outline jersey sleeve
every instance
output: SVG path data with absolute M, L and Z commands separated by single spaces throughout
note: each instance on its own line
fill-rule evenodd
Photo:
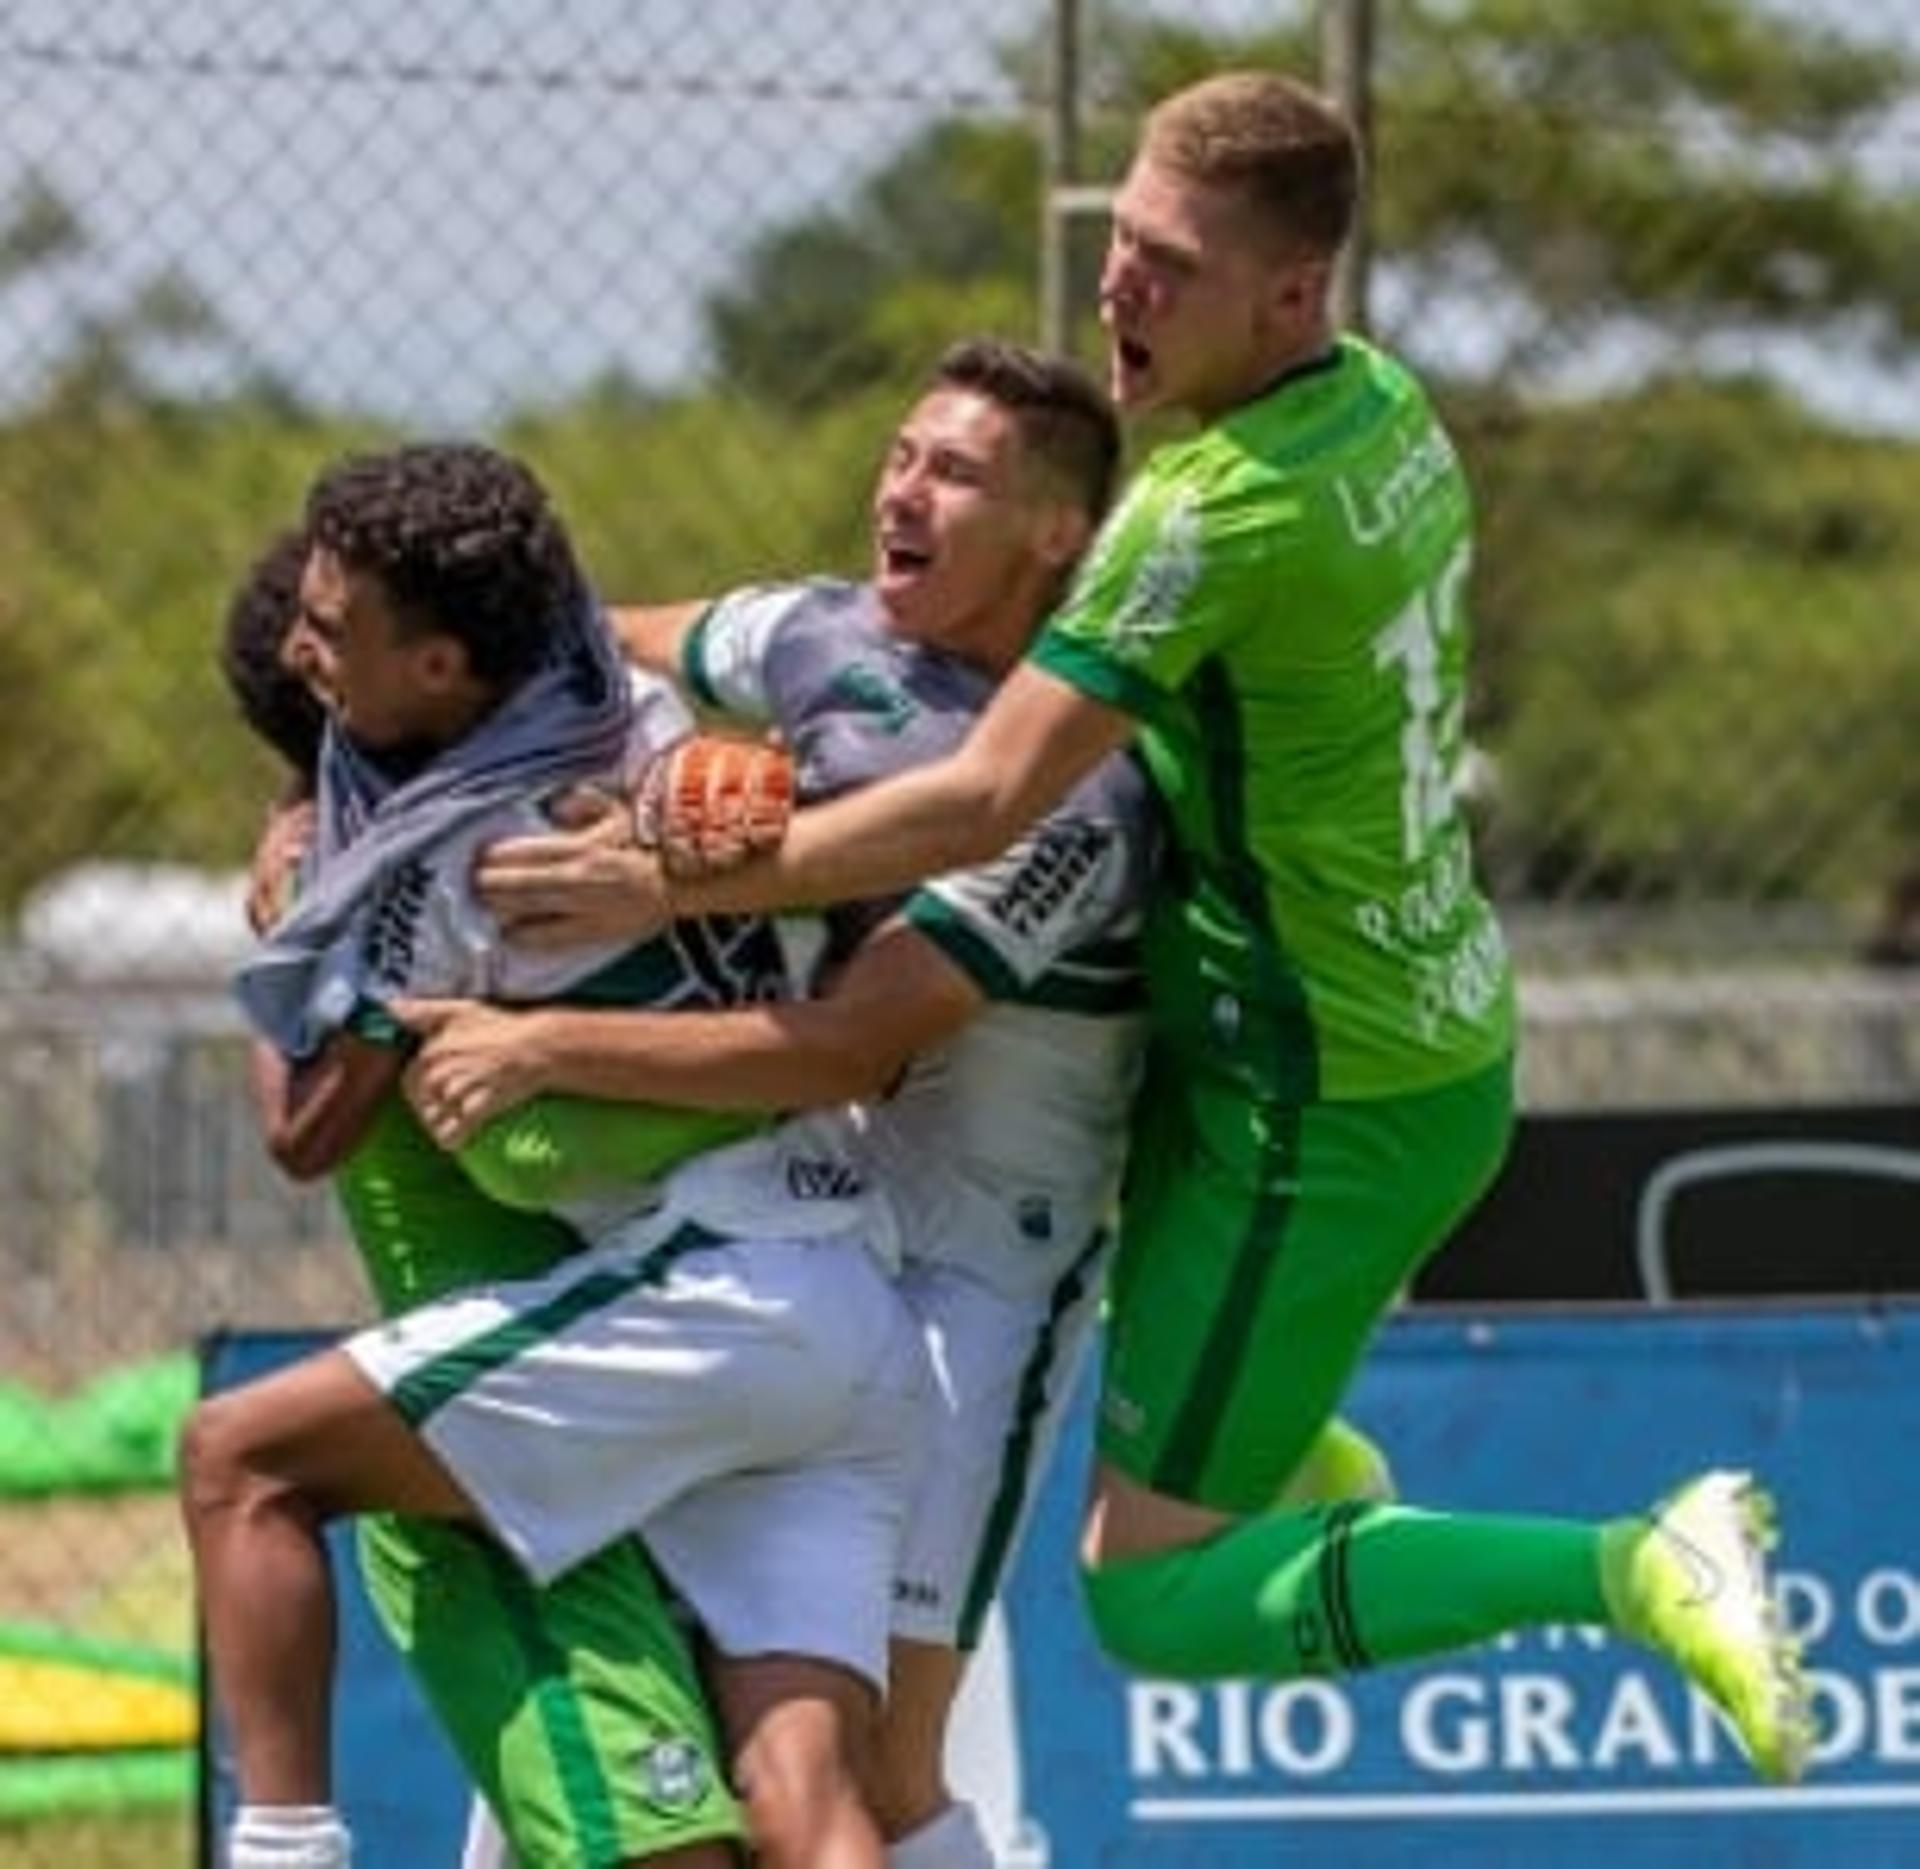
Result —
M 985 864 L 930 880 L 909 896 L 901 912 L 913 927 L 936 945 L 991 1000 L 1085 1002 L 1083 1009 L 1104 1009 L 1107 990 L 1131 992 L 1137 958 L 1132 947 L 1145 862 L 1137 823 L 1099 786 L 1084 786 L 999 857 Z
M 1272 611 L 1271 583 L 1285 547 L 1284 515 L 1277 523 L 1272 493 L 1249 486 L 1249 476 L 1182 474 L 1144 475 L 1104 526 L 1073 584 L 1031 652 L 1033 661 L 1078 689 L 1138 717 L 1151 718 L 1202 662 L 1220 652 L 1256 619 Z
M 687 690 L 702 705 L 764 724 L 772 722 L 776 706 L 769 686 L 768 665 L 772 647 L 782 628 L 804 603 L 806 586 L 749 586 L 716 599 L 695 621 L 683 644 L 681 673 Z

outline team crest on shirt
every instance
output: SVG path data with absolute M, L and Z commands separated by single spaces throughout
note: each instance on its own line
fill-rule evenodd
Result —
M 694 1740 L 676 1736 L 660 1739 L 643 1749 L 633 1761 L 639 1782 L 648 1800 L 660 1809 L 676 1812 L 691 1809 L 707 1796 L 714 1778 L 704 1749 Z
M 889 735 L 898 735 L 910 724 L 917 710 L 914 702 L 900 687 L 878 671 L 855 662 L 834 675 L 827 697 L 850 712 L 867 716 Z
M 1169 499 L 1153 536 L 1134 565 L 1128 586 L 1112 617 L 1106 640 L 1113 652 L 1122 656 L 1144 656 L 1155 639 L 1172 628 L 1199 578 L 1202 564 L 1201 525 L 1197 495 L 1184 489 Z

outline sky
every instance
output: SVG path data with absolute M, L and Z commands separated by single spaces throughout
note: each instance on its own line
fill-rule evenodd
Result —
M 1023 0 L 954 0 L 939 9 L 823 0 L 492 0 L 277 0 L 270 7 L 203 0 L 11 0 L 0 28 L 0 187 L 36 169 L 82 210 L 99 253 L 13 292 L 7 330 L 52 332 L 170 263 L 185 267 L 241 335 L 248 355 L 324 395 L 431 411 L 576 381 L 615 360 L 645 379 L 675 375 L 699 355 L 699 305 L 753 232 L 840 193 L 934 110 L 1013 107 L 990 46 L 1032 15 Z M 0 385 L 19 383 L 45 356 L 0 344 Z
M 994 50 L 1044 20 L 1042 0 L 500 0 L 15 0 L 0 15 L 0 198 L 38 172 L 81 212 L 93 245 L 86 257 L 28 278 L 0 295 L 0 402 L 28 392 L 78 327 L 169 267 L 190 275 L 233 334 L 229 345 L 172 359 L 179 387 L 227 380 L 236 367 L 272 371 L 318 401 L 400 414 L 424 426 L 460 426 L 570 388 L 614 365 L 642 382 L 671 382 L 701 362 L 701 306 L 757 231 L 840 200 L 932 115 L 980 110 L 1002 119 L 1022 107 Z M 1920 431 L 1920 370 L 1908 370 L 1891 390 L 1863 358 L 1789 344 L 1775 354 L 1810 398 L 1846 421 Z M 1255 0 L 1183 0 L 1181 15 L 1198 26 L 1243 27 L 1281 9 Z M 1920 174 L 1920 106 L 1868 154 L 1884 172 Z M 1622 334 L 1589 365 L 1596 382 L 1633 371 L 1632 335 Z M 1900 0 L 1869 0 L 1868 11 L 1920 38 Z M 1456 342 L 1465 357 L 1492 322 L 1461 315 Z M 1728 334 L 1734 362 L 1752 340 Z

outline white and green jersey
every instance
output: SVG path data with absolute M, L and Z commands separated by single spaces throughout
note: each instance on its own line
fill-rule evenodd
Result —
M 401 1042 L 387 1007 L 401 998 L 478 998 L 515 1005 L 553 1001 L 615 1009 L 716 1010 L 787 996 L 785 957 L 771 922 L 759 916 L 712 917 L 678 922 L 653 938 L 538 950 L 509 943 L 474 889 L 473 873 L 482 849 L 502 839 L 552 830 L 544 797 L 528 796 L 499 801 L 411 851 L 382 875 L 335 943 L 315 958 L 309 1023 L 319 1030 L 351 1029 L 382 1042 Z M 775 1138 L 738 1139 L 764 1126 L 748 1116 L 546 1096 L 499 1121 L 495 1148 L 462 1150 L 462 1163 L 489 1193 L 516 1206 L 545 1205 L 584 1235 L 595 1236 L 661 1198 L 658 1177 L 696 1152 L 738 1166 L 721 1192 L 722 1168 L 689 1161 L 681 1171 L 711 1209 L 716 1227 L 770 1207 L 784 1223 L 796 1215 L 808 1225 L 829 1219 L 832 1201 L 788 1198 L 786 1166 L 762 1162 Z M 653 676 L 636 676 L 622 771 L 636 774 L 691 730 L 692 719 L 674 688 Z M 788 1126 L 778 1139 L 809 1161 L 820 1152 L 802 1126 Z M 385 1284 L 379 1241 L 369 1233 L 366 1247 L 377 1283 Z M 844 1197 L 845 1163 L 832 1193 Z
M 976 984 L 988 1003 L 951 1041 L 916 1059 L 893 1094 L 847 1116 L 875 1191 L 888 1207 L 909 1262 L 958 1264 L 1010 1296 L 1050 1290 L 1106 1220 L 1119 1172 L 1145 1025 L 1137 936 L 1155 834 L 1150 793 L 1134 760 L 1109 759 L 1000 859 L 929 881 L 902 901 L 860 906 L 829 918 L 828 954 L 839 957 L 882 917 L 898 912 Z M 798 795 L 813 801 L 930 761 L 960 743 L 992 692 L 991 678 L 954 657 L 895 635 L 868 586 L 817 580 L 734 592 L 708 609 L 688 641 L 685 676 L 697 696 L 746 718 L 778 726 L 795 756 Z
M 1193 439 L 1154 453 L 1101 533 L 1066 602 L 1033 651 L 1040 667 L 1139 720 L 1141 751 L 1171 817 L 1172 848 L 1154 896 L 1146 959 L 1155 1024 L 1178 1057 L 1292 1104 L 1417 1091 L 1479 1070 L 1512 1046 L 1512 987 L 1504 941 L 1475 879 L 1461 802 L 1468 638 L 1469 496 L 1454 449 L 1410 374 L 1366 343 L 1347 337 L 1326 362 L 1296 373 Z

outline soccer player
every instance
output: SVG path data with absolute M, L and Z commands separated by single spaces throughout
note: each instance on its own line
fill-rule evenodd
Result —
M 712 1152 L 649 1189 L 590 1166 L 565 1211 L 596 1243 L 544 1280 L 478 1288 L 415 1310 L 332 1351 L 203 1403 L 189 1425 L 182 1468 L 215 1682 L 237 1730 L 244 1847 L 273 1862 L 342 1860 L 337 1825 L 256 1821 L 324 1798 L 331 1619 L 322 1525 L 339 1514 L 385 1509 L 487 1527 L 542 1584 L 645 1521 L 649 1543 L 726 1658 L 717 1675 L 765 1862 L 877 1865 L 882 1857 L 849 1763 L 884 1676 L 885 1604 L 927 1380 L 924 1353 L 881 1263 L 857 1178 L 798 1124 Z M 438 448 L 351 460 L 321 479 L 308 506 L 313 548 L 301 583 L 304 621 L 330 648 L 336 712 L 323 757 L 314 854 L 295 905 L 240 983 L 251 1015 L 283 1055 L 262 1096 L 276 1157 L 306 1173 L 331 1168 L 397 1079 L 400 1054 L 380 1040 L 385 997 L 435 979 L 429 960 L 486 948 L 483 918 L 459 912 L 469 837 L 499 834 L 500 811 L 532 790 L 589 776 L 628 754 L 636 731 L 627 684 L 544 497 L 525 471 L 486 450 Z M 818 1571 L 804 1600 L 768 1598 L 727 1568 L 734 1550 L 755 1562 Z M 582 966 L 521 968 L 496 955 L 497 990 L 548 992 Z M 704 977 L 733 963 L 701 938 L 671 945 L 679 967 Z M 603 986 L 632 959 L 622 948 L 593 962 Z M 670 1861 L 727 1860 L 703 1843 Z M 812 1565 L 830 1536 L 834 1566 Z
M 1475 1202 L 1500 1165 L 1512 1122 L 1510 972 L 1498 926 L 1475 881 L 1461 804 L 1471 519 L 1455 449 L 1406 368 L 1331 322 L 1330 281 L 1359 193 L 1357 142 L 1338 110 L 1288 77 L 1224 73 L 1171 95 L 1151 112 L 1116 200 L 1100 293 L 1112 390 L 1126 414 L 1180 413 L 1199 427 L 1151 456 L 1096 543 L 1064 604 L 955 755 L 797 817 L 780 851 L 730 878 L 669 884 L 649 858 L 606 835 L 539 839 L 492 853 L 481 888 L 522 939 L 560 942 L 602 926 L 651 927 L 668 913 L 834 901 L 980 860 L 1004 846 L 1098 761 L 1135 738 L 1171 817 L 1172 857 L 1154 894 L 1146 951 L 1155 1039 L 1130 1151 L 1100 1412 L 1098 1473 L 1082 1551 L 1086 1599 L 1102 1644 L 1128 1665 L 1166 1675 L 1288 1677 L 1425 1655 L 1536 1622 L 1603 1623 L 1665 1653 L 1720 1703 L 1764 1775 L 1797 1777 L 1811 1741 L 1805 1687 L 1765 1581 L 1768 1504 L 1745 1473 L 1700 1475 L 1646 1514 L 1598 1524 L 1355 1507 L 1319 1514 L 1269 1509 L 1282 1481 L 1332 1410 L 1393 1297 Z M 1705 1554 L 1717 1587 L 1695 1590 L 1690 1555 Z
M 720 1748 L 686 1638 L 638 1541 L 619 1541 L 542 1590 L 488 1537 L 442 1522 L 375 1513 L 356 1522 L 358 1560 L 372 1606 L 417 1678 L 521 1869 L 654 1861 L 703 1839 L 744 1840 L 745 1824 L 728 1791 Z M 470 1286 L 544 1272 L 583 1243 L 557 1216 L 493 1199 L 426 1135 L 396 1092 L 379 1104 L 366 1135 L 333 1172 L 333 1185 L 382 1313 Z M 245 722 L 287 762 L 288 780 L 255 857 L 251 913 L 262 931 L 288 907 L 290 873 L 312 835 L 313 793 L 332 682 L 327 648 L 296 622 L 309 538 L 297 527 L 279 536 L 251 567 L 228 606 L 219 662 Z M 528 1145 L 528 1128 L 498 1126 L 469 1152 L 481 1180 L 496 1181 L 501 1159 Z M 277 1819 L 254 1812 L 242 1827 L 242 1861 Z M 763 990 L 764 980 L 719 981 L 721 992 Z M 723 1123 L 703 1140 L 727 1140 L 734 1126 Z M 637 1160 L 659 1143 L 634 1137 Z M 677 1117 L 673 1140 L 693 1145 Z

